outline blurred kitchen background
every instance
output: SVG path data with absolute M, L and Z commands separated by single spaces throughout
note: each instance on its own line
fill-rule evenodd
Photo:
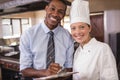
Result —
M 25 30 L 34 25 L 39 23 L 43 20 L 45 16 L 45 12 L 44 9 L 49 0 L 0 0 L 0 80 L 30 80 L 30 79 L 22 77 L 20 73 L 19 72 L 19 47 L 19 40 L 21 35 Z M 90 14 L 91 24 L 93 28 L 91 35 L 94 36 L 100 41 L 108 43 L 111 47 L 115 56 L 117 63 L 118 71 L 120 75 L 119 67 L 120 69 L 120 0 L 86 0 L 90 2 Z M 70 24 L 69 13 L 71 5 L 72 0 L 66 0 L 68 6 L 67 7 L 66 15 L 60 24 L 70 32 Z

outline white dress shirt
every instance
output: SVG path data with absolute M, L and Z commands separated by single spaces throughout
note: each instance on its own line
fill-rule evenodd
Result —
M 33 68 L 38 70 L 42 69 L 46 69 L 46 65 L 47 51 L 47 47 L 50 34 L 49 36 L 48 32 L 50 31 L 49 29 L 44 22 L 43 20 L 43 22 L 37 25 L 32 27 L 23 33 L 20 40 L 20 69 L 21 70 L 32 67 Z M 60 65 L 61 66 L 67 68 L 72 68 L 73 64 L 72 65 L 73 59 L 74 45 L 73 40 L 70 35 L 69 32 L 59 25 L 53 30 L 52 30 L 54 33 L 55 52 L 55 63 L 59 63 Z

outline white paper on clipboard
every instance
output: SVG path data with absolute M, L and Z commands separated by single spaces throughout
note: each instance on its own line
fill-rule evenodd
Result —
M 61 77 L 71 76 L 70 75 L 78 73 L 79 72 L 66 72 L 64 73 L 58 74 L 45 77 L 37 78 L 34 80 L 46 80 L 53 79 Z

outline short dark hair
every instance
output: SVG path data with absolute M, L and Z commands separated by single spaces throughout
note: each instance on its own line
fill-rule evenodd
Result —
M 58 0 L 60 1 L 65 5 L 67 5 L 67 1 L 65 0 Z M 50 4 L 53 0 L 49 0 L 48 5 Z
M 67 1 L 65 0 L 57 0 L 61 2 L 65 5 L 66 8 L 65 9 L 66 12 L 67 6 Z M 49 0 L 47 5 L 48 5 L 54 0 Z

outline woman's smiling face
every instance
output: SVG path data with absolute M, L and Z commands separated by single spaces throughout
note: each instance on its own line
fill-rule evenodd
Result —
M 78 22 L 71 24 L 70 29 L 71 27 L 71 33 L 73 38 L 79 43 L 83 45 L 87 43 L 90 39 L 91 26 L 88 25 L 88 24 L 81 22 Z

